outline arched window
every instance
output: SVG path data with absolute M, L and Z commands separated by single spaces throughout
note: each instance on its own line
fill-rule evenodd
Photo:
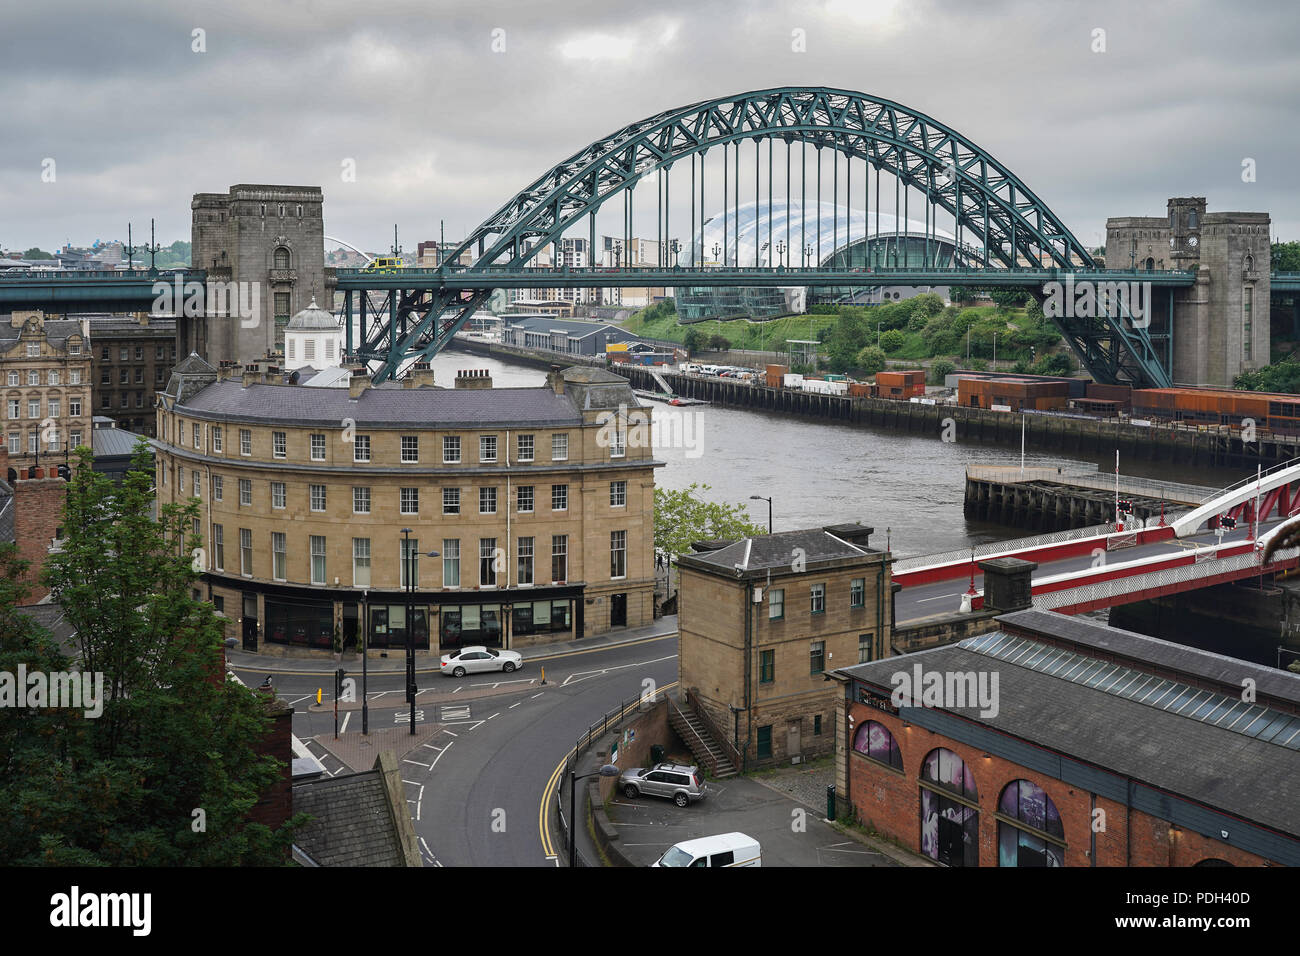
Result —
M 286 270 L 290 268 L 290 253 L 288 249 L 284 247 L 278 247 L 274 253 L 274 268 L 278 270 Z
M 1244 263 L 1244 267 L 1245 271 L 1253 271 L 1253 256 L 1249 254 L 1245 256 Z
M 857 752 L 901 771 L 903 767 L 900 750 L 892 733 L 881 723 L 874 721 L 864 721 L 856 730 L 854 740 L 854 748 Z
M 1148 257 L 1145 262 L 1145 269 L 1148 271 L 1153 271 L 1155 266 L 1155 261 L 1153 257 Z
M 972 774 L 958 755 L 944 748 L 937 748 L 928 754 L 922 765 L 920 801 L 921 835 L 921 851 L 932 859 L 949 866 L 978 866 L 978 809 L 968 804 L 978 802 L 978 794 Z M 948 793 L 962 799 L 953 799 Z
M 1194 209 L 1189 211 L 1187 224 L 1189 229 L 1193 229 L 1197 228 L 1197 215 Z
M 999 867 L 1064 867 L 1064 833 L 1059 813 L 1052 800 L 1043 789 L 1031 781 L 1021 779 L 1013 781 L 1003 790 L 999 803 L 999 815 L 1016 820 L 1021 826 L 999 819 L 998 827 L 999 849 Z
M 1218 858 L 1208 858 L 1193 865 L 1197 867 L 1232 867 L 1233 864 Z

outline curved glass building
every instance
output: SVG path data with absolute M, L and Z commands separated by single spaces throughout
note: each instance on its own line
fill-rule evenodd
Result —
M 749 203 L 709 219 L 677 257 L 681 266 L 693 266 L 697 259 L 702 267 L 811 267 L 819 265 L 840 269 L 865 269 L 951 267 L 957 243 L 951 232 L 884 212 L 875 213 L 824 202 L 802 205 Z M 803 311 L 810 296 L 832 301 L 849 299 L 876 286 L 809 290 L 804 287 L 680 287 L 675 290 L 677 311 L 682 321 L 736 317 L 769 318 Z

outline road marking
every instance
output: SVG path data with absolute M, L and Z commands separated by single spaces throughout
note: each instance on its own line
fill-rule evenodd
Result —
M 516 679 L 514 680 L 505 680 L 489 683 L 478 683 L 469 685 L 476 687 L 490 687 L 495 689 L 505 684 L 522 683 L 534 684 L 535 679 Z
M 425 789 L 425 785 L 421 784 L 418 796 L 417 795 L 416 821 L 420 820 L 423 794 Z
M 286 701 L 289 706 L 297 705 L 295 704 L 297 703 L 311 698 L 315 696 L 309 694 L 291 701 Z
M 451 706 L 441 706 L 440 714 L 443 721 L 454 720 L 469 719 L 471 715 L 471 709 L 469 705 Z
M 431 862 L 432 862 L 437 866 L 442 866 L 433 853 L 422 835 L 419 839 L 420 844 Z
M 500 715 L 500 711 L 492 715 L 488 718 L 486 719 L 489 720 L 494 719 L 495 717 Z
M 679 631 L 674 631 L 637 640 L 618 643 L 614 643 L 599 647 L 528 658 L 528 662 L 556 660 L 567 657 L 578 656 L 619 648 L 633 646 L 646 643 L 678 637 Z
M 402 762 L 410 763 L 421 767 L 426 769 L 430 769 L 432 765 L 427 765 L 407 758 L 403 758 Z
M 433 761 L 428 768 L 431 770 L 435 767 L 437 763 L 441 758 L 450 748 L 453 742 L 449 742 Z
M 416 781 L 412 781 L 403 779 L 402 782 L 413 786 L 420 786 L 420 783 Z
M 410 720 L 410 709 L 409 708 L 394 712 L 394 723 L 399 724 L 408 723 Z M 415 720 L 417 723 L 425 721 L 423 709 L 417 708 L 415 711 Z
M 340 734 L 346 733 L 347 728 L 351 715 L 351 711 L 345 712 L 344 718 L 342 724 L 340 728 Z
M 562 682 L 561 687 L 615 671 L 632 667 L 638 667 L 670 660 L 677 659 L 675 654 L 652 660 L 631 663 L 623 665 L 617 665 L 597 670 L 573 672 Z
M 456 693 L 460 692 L 463 688 L 463 684 L 462 686 L 458 686 L 454 689 L 452 693 Z
M 947 594 L 923 599 L 917 599 L 915 603 L 924 603 L 932 601 L 941 600 L 960 595 L 965 592 L 955 592 L 951 594 Z
M 512 709 L 518 706 L 523 702 L 521 701 L 510 705 L 508 709 Z
M 449 730 L 444 729 L 443 732 L 454 738 L 459 736 L 453 732 Z
M 436 751 L 440 751 L 444 748 L 437 747 L 429 743 L 425 743 L 420 746 Z
M 544 692 L 541 692 L 533 696 L 529 699 L 536 699 L 544 695 Z

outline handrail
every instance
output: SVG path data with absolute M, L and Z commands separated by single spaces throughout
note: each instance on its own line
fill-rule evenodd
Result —
M 713 757 L 707 744 L 687 719 L 670 695 L 669 699 L 670 705 L 695 736 L 699 743 L 703 752 L 705 762 L 711 764 L 710 771 L 716 774 L 717 770 L 716 759 Z
M 730 742 L 717 726 L 698 700 L 698 696 L 687 688 L 686 693 L 687 704 L 698 717 L 718 745 L 728 757 L 736 770 L 740 771 L 745 762 L 738 748 Z

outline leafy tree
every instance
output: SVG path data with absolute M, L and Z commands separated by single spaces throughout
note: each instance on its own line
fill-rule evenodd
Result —
M 713 333 L 708 338 L 708 349 L 716 351 L 725 351 L 731 349 L 731 342 L 725 335 L 718 333 Z
M 1012 366 L 1012 371 L 1018 374 L 1025 374 L 1030 372 L 1030 363 L 1027 359 L 1021 358 L 1015 361 Z
M 190 532 L 199 515 L 197 504 L 162 506 L 153 520 L 153 464 L 142 446 L 120 487 L 93 470 L 90 450 L 80 448 L 65 507 L 63 551 L 51 555 L 44 577 L 76 633 L 82 674 L 103 674 L 102 715 L 87 719 L 81 711 L 52 711 L 38 761 L 30 747 L 0 754 L 0 759 L 17 760 L 19 773 L 2 774 L 0 801 L 8 811 L 0 830 L 4 857 L 12 863 L 67 865 L 282 865 L 298 817 L 276 832 L 247 820 L 247 813 L 281 776 L 278 761 L 253 751 L 269 730 L 263 699 L 225 677 L 221 646 L 223 628 L 210 605 L 191 596 L 197 581 L 191 550 L 202 545 Z M 24 652 L 57 663 L 31 634 L 14 638 Z M 204 810 L 205 829 L 195 833 L 195 808 Z M 0 622 L 8 620 L 3 604 L 9 595 L 0 592 Z
M 969 371 L 986 371 L 988 367 L 988 361 L 982 358 L 973 358 L 967 363 Z
M 952 374 L 956 369 L 955 364 L 949 360 L 941 359 L 930 364 L 930 375 L 932 384 L 942 385 L 946 376 Z
M 707 500 L 705 496 L 712 488 L 707 484 L 692 483 L 688 488 L 678 490 L 655 487 L 654 544 L 656 551 L 675 556 L 689 552 L 694 541 L 714 539 L 736 539 L 767 533 L 767 528 L 756 524 L 749 520 L 747 507 L 743 504 L 727 505 Z
M 963 303 L 974 302 L 982 295 L 982 291 L 972 288 L 957 286 L 953 286 L 950 290 L 950 299 L 954 304 Z
M 1043 375 L 1052 375 L 1065 376 L 1073 373 L 1074 367 L 1069 355 L 1059 352 L 1039 358 L 1032 366 L 1033 373 Z
M 929 319 L 942 313 L 945 307 L 942 297 L 936 293 L 928 292 L 913 297 L 913 314 L 920 313 Z
M 1271 250 L 1272 267 L 1274 271 L 1292 272 L 1300 272 L 1300 242 L 1290 241 L 1291 242 L 1272 243 Z
M 901 330 L 892 329 L 881 334 L 879 343 L 881 348 L 887 353 L 893 353 L 904 346 L 906 339 L 905 335 Z
M 868 374 L 875 374 L 885 369 L 887 364 L 885 352 L 879 347 L 873 345 L 862 348 L 857 357 L 857 367 Z
M 1257 370 L 1243 372 L 1234 378 L 1234 387 L 1247 390 L 1292 393 L 1300 393 L 1300 362 L 1286 360 Z
M 55 259 L 53 255 L 37 247 L 33 247 L 23 252 L 23 258 L 29 260 L 50 260 Z
M 1004 311 L 1024 306 L 1029 294 L 1023 288 L 994 288 L 989 291 L 988 296 L 1000 310 Z
M 689 329 L 685 334 L 683 343 L 688 353 L 694 354 L 704 349 L 706 344 L 705 336 L 697 329 Z

